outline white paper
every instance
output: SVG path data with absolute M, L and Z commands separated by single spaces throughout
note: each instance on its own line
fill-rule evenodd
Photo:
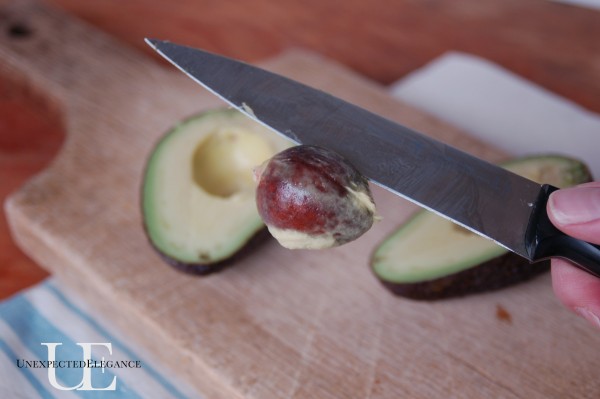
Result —
M 600 115 L 589 111 L 486 60 L 463 53 L 452 52 L 444 55 L 392 85 L 391 89 L 392 95 L 460 128 L 474 136 L 516 156 L 546 153 L 555 153 L 577 157 L 587 163 L 596 179 L 600 179 Z
M 600 10 L 600 0 L 553 0 L 551 1 L 564 3 L 579 6 L 586 7 L 594 9 Z

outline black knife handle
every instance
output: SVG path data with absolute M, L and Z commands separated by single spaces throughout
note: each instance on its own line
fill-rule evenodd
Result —
M 553 257 L 557 257 L 566 259 L 572 262 L 577 266 L 595 276 L 600 277 L 600 246 L 581 240 L 572 237 L 563 233 L 554 226 L 550 220 L 547 213 L 546 207 L 548 200 L 550 194 L 559 189 L 549 185 L 543 185 L 530 221 L 527 236 L 527 248 L 531 258 L 534 262 Z

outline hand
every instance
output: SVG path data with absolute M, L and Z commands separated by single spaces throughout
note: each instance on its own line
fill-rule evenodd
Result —
M 548 214 L 553 224 L 563 232 L 576 238 L 600 245 L 600 182 L 592 182 L 572 188 L 564 189 L 552 193 L 549 199 L 547 208 Z M 565 261 L 561 259 L 552 259 L 551 264 L 551 272 L 554 291 L 557 297 L 569 308 L 586 319 L 596 327 L 600 329 L 600 278 L 595 277 Z

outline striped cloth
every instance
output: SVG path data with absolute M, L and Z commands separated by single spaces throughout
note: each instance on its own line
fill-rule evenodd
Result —
M 37 285 L 0 303 L 0 398 L 147 398 L 199 398 L 198 393 L 179 379 L 142 349 L 137 347 L 106 320 L 100 320 L 52 277 Z M 54 370 L 49 370 L 48 363 L 52 351 L 55 355 Z M 88 361 L 85 354 L 87 348 L 92 350 Z M 51 382 L 53 371 L 56 378 L 54 386 Z M 103 390 L 88 390 L 89 387 Z

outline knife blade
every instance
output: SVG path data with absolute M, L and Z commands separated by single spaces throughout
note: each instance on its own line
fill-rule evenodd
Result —
M 201 50 L 161 40 L 146 39 L 147 43 L 161 55 L 195 81 L 246 115 L 296 143 L 322 146 L 338 152 L 373 182 L 488 239 L 533 262 L 553 257 L 566 257 L 588 272 L 600 277 L 600 247 L 563 234 L 552 225 L 545 210 L 548 197 L 555 187 L 536 183 L 457 149 L 322 91 L 246 63 Z

